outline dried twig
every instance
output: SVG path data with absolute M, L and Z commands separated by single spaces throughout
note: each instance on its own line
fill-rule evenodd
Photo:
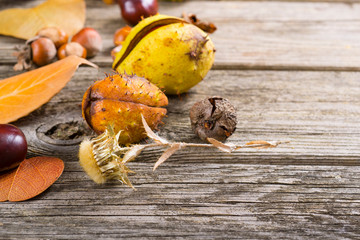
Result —
M 275 147 L 283 142 L 252 141 L 242 145 L 229 144 L 225 144 L 214 139 L 208 137 L 209 144 L 186 143 L 178 142 L 170 142 L 154 133 L 147 124 L 143 116 L 142 117 L 142 122 L 148 137 L 155 141 L 151 143 L 139 145 L 123 146 L 119 146 L 118 142 L 118 138 L 121 133 L 114 133 L 111 128 L 107 130 L 102 134 L 91 140 L 86 140 L 81 143 L 79 154 L 80 163 L 88 175 L 97 183 L 103 183 L 111 179 L 116 179 L 134 188 L 128 178 L 128 173 L 131 173 L 126 164 L 138 157 L 145 148 L 162 147 L 166 149 L 162 155 L 155 164 L 153 169 L 153 171 L 179 150 L 186 147 L 194 147 L 217 148 L 222 151 L 229 153 L 242 148 L 268 148 Z

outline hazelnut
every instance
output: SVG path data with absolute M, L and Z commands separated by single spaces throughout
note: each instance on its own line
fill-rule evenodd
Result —
M 102 47 L 102 39 L 100 35 L 95 29 L 87 27 L 88 28 L 83 28 L 83 29 L 73 36 L 71 42 L 77 42 L 83 46 L 86 49 L 88 58 L 94 57 L 97 53 L 101 51 Z
M 41 37 L 45 37 L 48 38 L 53 41 L 56 47 L 57 48 L 58 48 L 64 44 L 67 43 L 68 39 L 68 37 L 67 33 L 63 30 L 59 28 L 55 27 L 46 27 L 48 28 L 44 28 L 38 31 L 37 36 Z
M 114 35 L 113 41 L 115 45 L 116 46 L 121 45 L 126 38 L 130 32 L 132 28 L 131 27 L 126 25 L 125 27 L 118 29 L 116 31 Z
M 62 59 L 66 57 L 71 55 L 75 55 L 84 58 L 86 58 L 86 53 L 87 55 L 86 49 L 78 43 L 76 42 L 71 42 L 63 45 L 58 49 L 57 55 L 59 59 Z
M 50 39 L 42 37 L 40 37 L 34 41 L 30 44 L 31 46 L 32 60 L 35 64 L 39 66 L 43 66 L 50 63 L 55 58 L 56 54 L 56 48 L 54 44 Z

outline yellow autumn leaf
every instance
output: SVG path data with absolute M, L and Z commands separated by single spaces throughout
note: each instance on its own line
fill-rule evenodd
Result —
M 85 20 L 85 4 L 84 0 L 47 0 L 47 1 L 35 7 L 27 9 L 17 8 L 7 9 L 0 12 L 0 34 L 25 39 L 29 39 L 35 36 L 40 29 L 47 27 L 57 27 L 62 29 L 70 36 L 76 34 L 79 30 L 83 28 Z
M 2 80 L 0 80 L 0 124 L 8 123 L 16 120 L 28 114 L 50 100 L 58 92 L 69 82 L 76 69 L 82 64 L 86 64 L 94 67 L 98 67 L 96 65 L 82 58 L 73 55 L 43 67 Z

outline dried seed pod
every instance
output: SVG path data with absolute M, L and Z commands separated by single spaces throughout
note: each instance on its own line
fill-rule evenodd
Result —
M 88 89 L 84 95 L 82 103 L 82 111 L 83 117 L 91 128 L 98 134 L 102 133 L 110 126 L 117 132 L 122 131 L 119 140 L 119 144 L 124 144 L 137 142 L 147 136 L 142 125 L 141 114 L 143 115 L 151 128 L 155 129 L 166 114 L 166 109 L 161 107 L 168 105 L 168 99 L 162 91 L 145 79 L 134 75 L 130 76 L 126 74 L 117 74 L 96 82 Z
M 194 104 L 190 111 L 190 117 L 192 128 L 195 134 L 205 141 L 208 138 L 213 138 L 219 141 L 225 141 L 235 131 L 237 122 L 236 112 L 235 108 L 227 99 L 220 97 L 215 96 L 207 98 Z
M 208 22 L 200 20 L 196 15 L 192 13 L 188 13 L 188 14 L 184 12 L 182 15 L 183 18 L 190 23 L 193 24 L 203 30 L 204 32 L 211 33 L 215 32 L 217 29 L 217 28 L 212 22 Z
M 58 48 L 64 44 L 67 43 L 68 39 L 68 37 L 67 33 L 63 30 L 57 27 L 47 27 L 47 28 L 40 29 L 36 35 L 40 37 L 44 37 L 48 38 L 53 41 L 56 47 L 57 48 Z

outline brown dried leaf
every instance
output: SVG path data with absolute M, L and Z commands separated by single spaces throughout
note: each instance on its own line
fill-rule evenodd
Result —
M 0 12 L 0 34 L 11 36 L 24 39 L 29 39 L 35 36 L 38 31 L 43 28 L 55 26 L 64 30 L 70 37 L 83 28 L 85 21 L 85 4 L 84 0 L 49 0 L 33 8 L 27 9 L 16 8 L 4 10 Z
M 33 157 L 35 158 L 26 159 L 20 164 L 18 168 L 4 174 L 0 176 L 0 202 L 7 201 L 23 201 L 34 197 L 38 195 L 44 191 L 49 187 L 59 178 L 62 173 L 64 168 L 64 164 L 62 160 L 57 158 L 51 157 Z
M 132 149 L 125 153 L 124 158 L 123 156 L 122 162 L 125 163 L 131 161 L 137 157 L 142 151 L 146 146 L 147 145 L 136 145 L 132 147 Z
M 204 31 L 208 33 L 212 33 L 216 31 L 217 29 L 217 27 L 211 22 L 206 22 L 201 20 L 197 18 L 195 14 L 189 13 L 183 13 L 182 16 L 185 20 L 186 21 L 198 27 Z
M 182 148 L 183 144 L 179 143 L 173 143 L 170 148 L 167 149 L 158 160 L 155 164 L 153 170 L 153 171 L 157 170 L 155 169 L 164 162 L 177 151 Z
M 145 130 L 149 138 L 153 139 L 156 143 L 163 144 L 168 144 L 168 141 L 160 137 L 152 131 L 150 127 L 148 125 L 143 115 L 141 115 L 142 118 L 142 122 Z
M 230 146 L 216 140 L 217 139 L 211 138 L 207 138 L 207 141 L 215 146 L 215 147 L 224 152 L 231 153 L 234 149 Z

